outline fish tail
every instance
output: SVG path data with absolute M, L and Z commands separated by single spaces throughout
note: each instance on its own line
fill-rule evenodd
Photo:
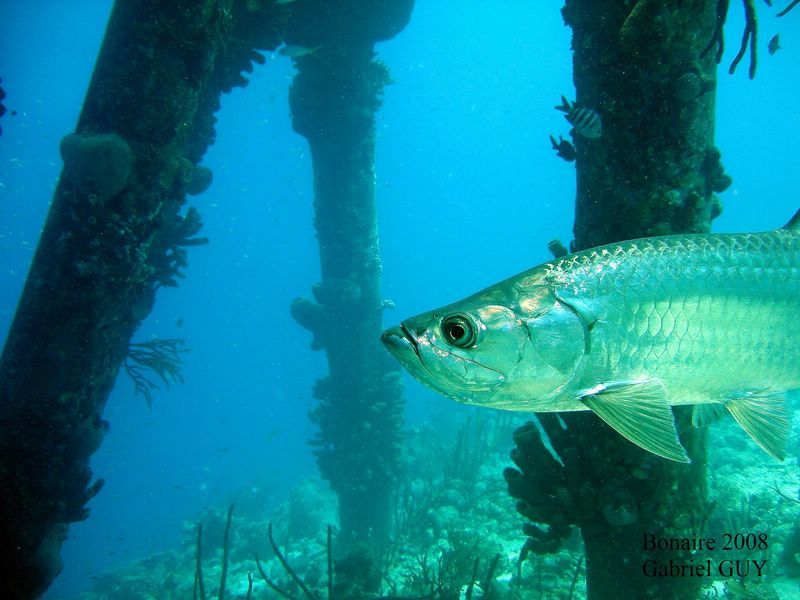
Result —
M 561 104 L 554 107 L 555 109 L 563 112 L 568 114 L 573 111 L 573 106 L 563 94 L 561 97 Z

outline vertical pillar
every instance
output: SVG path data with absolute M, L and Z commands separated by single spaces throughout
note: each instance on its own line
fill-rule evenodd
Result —
M 309 141 L 313 163 L 315 224 L 319 244 L 322 280 L 313 287 L 314 300 L 298 299 L 291 308 L 296 321 L 313 332 L 312 348 L 326 350 L 329 375 L 315 384 L 315 395 L 320 402 L 310 416 L 320 429 L 313 441 L 320 470 L 338 496 L 341 527 L 347 541 L 382 539 L 389 533 L 392 497 L 400 459 L 400 440 L 403 408 L 399 372 L 379 343 L 383 302 L 380 292 L 380 263 L 376 219 L 374 158 L 375 146 L 375 118 L 383 88 L 389 81 L 388 67 L 374 59 L 374 43 L 394 36 L 408 23 L 414 0 L 338 1 L 308 0 L 294 5 L 286 37 L 287 44 L 303 48 L 304 55 L 295 58 L 298 72 L 289 94 L 294 128 Z
M 601 117 L 603 129 L 600 139 L 576 138 L 577 197 L 574 247 L 580 249 L 624 239 L 663 234 L 709 231 L 711 221 L 721 211 L 715 192 L 723 191 L 731 182 L 721 168 L 719 151 L 713 146 L 716 73 L 715 52 L 706 50 L 713 37 L 717 20 L 716 0 L 688 0 L 684 2 L 597 0 L 567 0 L 562 14 L 573 31 L 574 75 L 578 106 L 595 109 Z M 606 428 L 598 428 L 596 419 L 582 415 L 564 415 L 580 450 L 588 483 L 583 489 L 597 509 L 613 506 L 617 497 L 637 508 L 636 522 L 621 524 L 602 517 L 603 512 L 581 524 L 586 549 L 588 598 L 697 598 L 700 579 L 644 577 L 642 563 L 650 556 L 642 546 L 644 532 L 667 537 L 692 537 L 702 522 L 707 507 L 705 433 L 691 428 L 688 410 L 675 411 L 681 437 L 693 461 L 691 466 L 670 462 L 639 451 Z M 690 554 L 673 556 L 688 561 Z
M 151 311 L 158 286 L 174 285 L 186 263 L 186 247 L 206 241 L 195 236 L 202 224 L 195 209 L 179 214 L 186 195 L 200 193 L 210 182 L 210 171 L 196 166 L 213 137 L 213 111 L 217 109 L 219 92 L 243 83 L 238 72 L 258 57 L 241 40 L 269 46 L 252 28 L 254 23 L 264 24 L 270 18 L 233 0 L 117 0 L 112 12 L 76 132 L 65 137 L 60 148 L 65 164 L 0 363 L 0 561 L 4 574 L 0 581 L 2 598 L 27 599 L 40 595 L 61 569 L 59 550 L 69 523 L 87 518 L 86 502 L 102 487 L 102 479 L 91 483 L 90 456 L 98 448 L 107 427 L 102 412 L 134 330 Z M 240 36 L 226 44 L 226 37 L 234 27 L 234 13 L 248 24 Z

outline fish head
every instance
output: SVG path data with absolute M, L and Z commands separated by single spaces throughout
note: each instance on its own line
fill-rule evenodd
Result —
M 584 331 L 576 314 L 550 295 L 538 299 L 518 297 L 518 290 L 512 286 L 510 290 L 487 290 L 460 302 L 442 307 L 405 320 L 384 332 L 382 341 L 399 362 L 418 380 L 445 396 L 464 403 L 516 410 L 533 410 L 538 403 L 550 399 L 572 379 L 585 347 Z

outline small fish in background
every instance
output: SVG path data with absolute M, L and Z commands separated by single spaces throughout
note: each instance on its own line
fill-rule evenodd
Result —
M 774 55 L 774 54 L 783 47 L 780 44 L 780 34 L 776 34 L 768 41 L 768 51 L 770 55 Z
M 577 153 L 575 147 L 571 142 L 564 140 L 562 136 L 560 136 L 557 142 L 555 138 L 552 134 L 549 137 L 552 144 L 552 148 L 556 151 L 556 155 L 568 162 L 572 162 L 576 160 Z
M 562 104 L 553 108 L 565 113 L 565 118 L 573 127 L 571 133 L 577 134 L 589 139 L 597 139 L 601 137 L 602 131 L 602 122 L 600 117 L 596 111 L 590 108 L 583 107 L 579 107 L 571 103 L 563 96 L 561 96 Z
M 300 45 L 285 45 L 278 50 L 279 55 L 291 58 L 297 58 L 309 55 L 315 53 L 320 47 L 316 47 L 312 48 Z
M 7 110 L 5 106 L 3 105 L 2 101 L 6 98 L 6 94 L 1 85 L 0 88 L 0 117 L 1 117 L 5 114 Z M 2 128 L 0 128 L 0 135 L 2 135 Z M 0 83 L 2 83 L 2 78 L 0 78 Z
M 268 432 L 269 433 L 264 434 L 264 441 L 267 443 L 272 442 L 272 440 L 276 438 L 281 431 L 280 428 L 275 428 Z
M 275 3 L 279 5 L 289 4 L 294 2 L 296 0 L 275 0 Z

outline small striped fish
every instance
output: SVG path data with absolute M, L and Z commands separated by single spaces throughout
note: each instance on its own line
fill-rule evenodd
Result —
M 602 131 L 602 122 L 600 117 L 596 111 L 592 109 L 583 107 L 579 107 L 571 103 L 563 96 L 561 96 L 562 104 L 554 108 L 565 113 L 565 118 L 573 127 L 572 133 L 577 134 L 589 139 L 597 139 L 601 137 Z

